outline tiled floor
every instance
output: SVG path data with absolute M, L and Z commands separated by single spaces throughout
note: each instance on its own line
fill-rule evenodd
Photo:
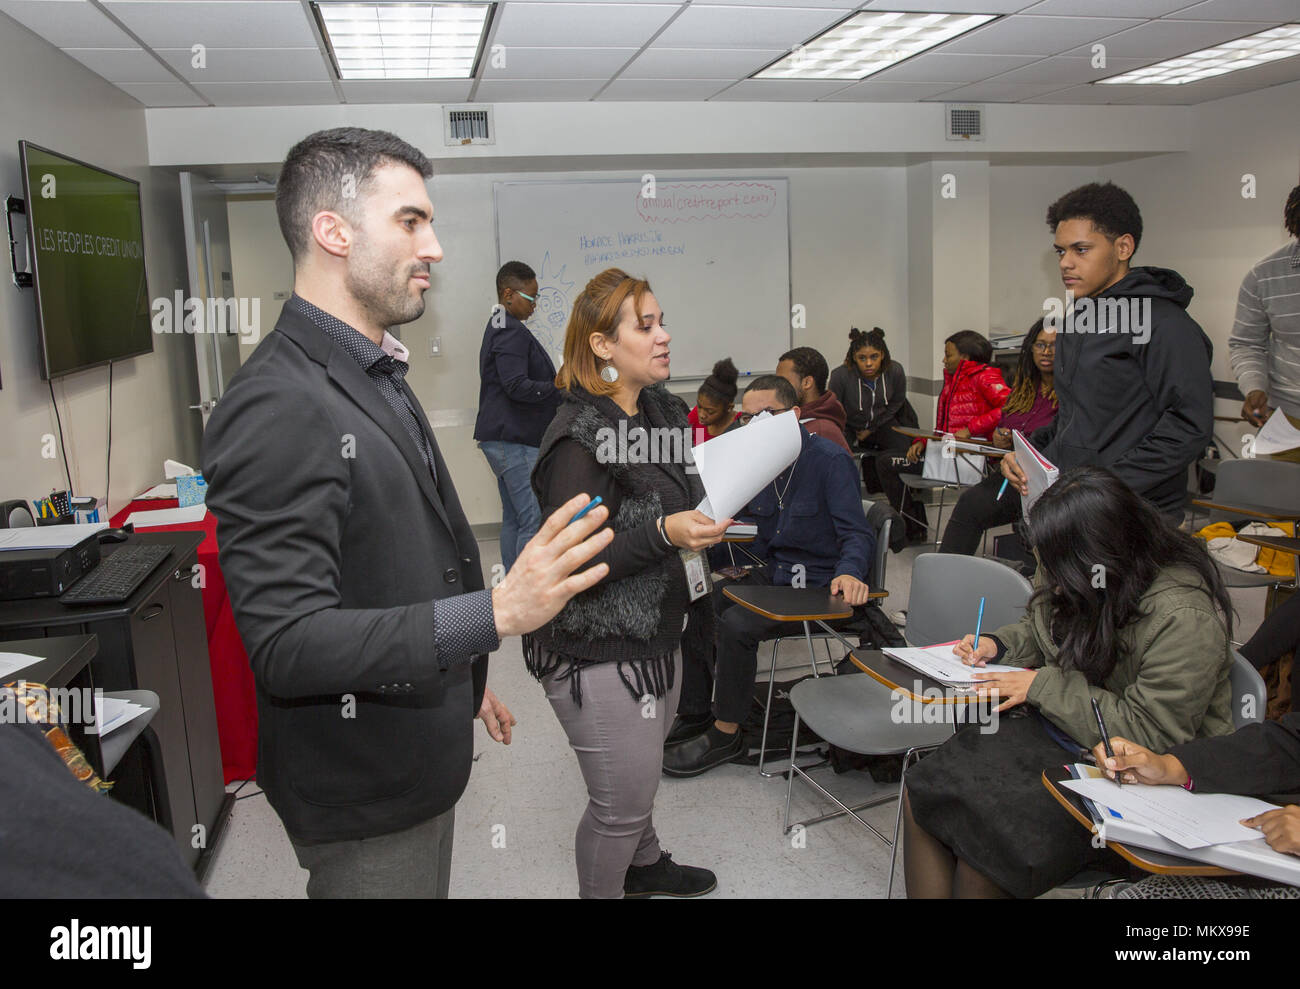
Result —
M 451 893 L 452 897 L 570 897 L 576 895 L 572 835 L 587 801 L 577 764 L 538 683 L 524 669 L 518 639 L 512 639 L 492 659 L 490 684 L 519 720 L 511 746 L 498 745 L 477 725 L 476 763 L 467 790 L 458 805 Z M 720 882 L 715 897 L 884 897 L 888 881 L 890 850 L 861 827 L 843 818 L 812 826 L 799 839 L 781 834 L 787 785 L 783 778 L 762 779 L 753 767 L 728 765 L 691 780 L 662 779 L 655 807 L 655 825 L 662 842 L 677 861 L 714 869 Z M 209 873 L 206 889 L 214 897 L 297 898 L 305 896 L 306 871 L 300 869 L 277 816 L 252 782 L 241 789 L 232 820 Z M 887 612 L 906 607 L 913 559 L 934 546 L 920 546 L 889 557 Z M 1263 589 L 1232 591 L 1238 610 L 1238 641 L 1248 638 L 1263 616 Z M 860 802 L 877 788 L 866 774 L 832 775 L 829 769 L 821 771 L 831 787 Z M 796 784 L 791 816 L 797 821 L 825 811 L 807 788 Z M 896 804 L 892 800 L 863 815 L 888 834 L 892 831 Z M 807 659 L 802 643 L 783 644 L 780 664 L 793 666 Z M 500 559 L 496 541 L 480 542 L 485 572 Z M 902 895 L 901 866 L 893 895 Z

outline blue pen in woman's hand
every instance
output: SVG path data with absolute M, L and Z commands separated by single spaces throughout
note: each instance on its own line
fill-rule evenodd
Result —
M 1009 478 L 1004 478 L 999 490 L 998 494 L 995 500 L 999 502 L 1006 489 L 1009 482 Z
M 574 515 L 569 524 L 571 525 L 579 520 L 586 514 L 602 502 L 602 496 L 597 496 L 582 509 L 578 513 Z
M 974 659 L 979 647 L 980 631 L 985 605 L 985 598 L 981 597 L 978 613 L 974 641 L 972 649 L 972 655 Z

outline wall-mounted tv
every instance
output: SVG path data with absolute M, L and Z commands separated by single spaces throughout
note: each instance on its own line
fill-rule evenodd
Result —
M 46 379 L 153 351 L 150 303 L 147 289 L 139 182 L 21 140 L 19 144 L 41 348 L 42 376 Z

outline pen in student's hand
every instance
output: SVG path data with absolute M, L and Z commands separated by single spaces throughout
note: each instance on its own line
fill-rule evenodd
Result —
M 985 605 L 985 598 L 981 597 L 978 614 L 973 647 L 972 648 L 972 660 L 976 659 L 976 654 L 979 647 L 980 631 Z
M 998 494 L 995 500 L 999 501 L 1006 489 L 1009 482 L 1009 478 L 1004 478 L 999 490 Z
M 570 521 L 570 525 L 578 521 L 586 514 L 602 502 L 602 496 L 597 496 L 579 511 Z
M 1109 740 L 1109 735 L 1099 706 L 1094 696 L 1091 703 L 1099 728 L 1106 755 L 1109 758 L 1113 758 L 1115 754 Z M 1117 771 L 1115 775 L 1115 782 L 1122 785 L 1122 772 Z

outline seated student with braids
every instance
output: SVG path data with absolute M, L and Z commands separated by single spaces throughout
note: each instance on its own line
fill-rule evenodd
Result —
M 1003 449 L 1013 449 L 1012 430 L 1018 430 L 1026 437 L 1053 421 L 1058 407 L 1053 387 L 1053 372 L 1056 332 L 1039 319 L 1032 326 L 1021 347 L 1014 385 L 1003 406 L 1001 420 L 992 437 L 993 446 Z M 978 484 L 963 491 L 944 531 L 939 552 L 974 555 L 984 530 L 1016 522 L 1022 514 L 1020 495 L 1009 486 L 996 468 Z
M 697 393 L 697 405 L 689 411 L 688 418 L 692 431 L 692 446 L 697 446 L 720 435 L 732 426 L 739 414 L 735 412 L 735 404 L 739 372 L 730 358 L 724 358 L 714 365 L 711 373 L 700 386 Z
M 853 451 L 864 453 L 890 452 L 902 456 L 911 442 L 907 436 L 894 430 L 893 426 L 917 427 L 917 414 L 907 398 L 907 382 L 904 367 L 891 357 L 883 329 L 875 327 L 868 333 L 855 328 L 850 329 L 850 345 L 843 364 L 830 372 L 827 388 L 840 402 L 846 413 L 845 435 Z M 869 491 L 879 490 L 873 458 L 864 459 L 863 468 Z
M 993 347 L 984 336 L 974 331 L 962 330 L 953 334 L 945 340 L 943 361 L 944 383 L 937 405 L 936 429 L 944 433 L 951 433 L 959 440 L 968 440 L 974 437 L 989 438 L 1000 420 L 1002 406 L 1010 392 L 999 369 L 991 364 Z M 913 542 L 926 541 L 928 524 L 924 506 L 909 497 L 899 475 L 903 473 L 918 475 L 922 473 L 926 439 L 917 439 L 911 443 L 904 457 L 898 457 L 889 452 L 879 454 L 876 459 L 877 474 L 893 508 L 905 517 L 907 525 L 907 539 Z
M 1167 524 L 1158 510 L 1103 467 L 1077 467 L 1064 473 L 1035 503 L 1028 522 L 1039 563 L 1035 591 L 1021 621 L 982 635 L 977 650 L 969 634 L 953 650 L 970 666 L 992 662 L 1022 669 L 982 675 L 978 692 L 1001 700 L 995 730 L 969 724 L 909 771 L 903 809 L 907 895 L 920 898 L 1038 897 L 1109 853 L 1093 848 L 1090 834 L 1062 810 L 1040 782 L 1044 767 L 1071 761 L 1101 740 L 1091 702 L 1099 704 L 1108 730 L 1156 750 L 1232 731 L 1231 653 L 1232 605 L 1217 569 L 1200 542 Z

